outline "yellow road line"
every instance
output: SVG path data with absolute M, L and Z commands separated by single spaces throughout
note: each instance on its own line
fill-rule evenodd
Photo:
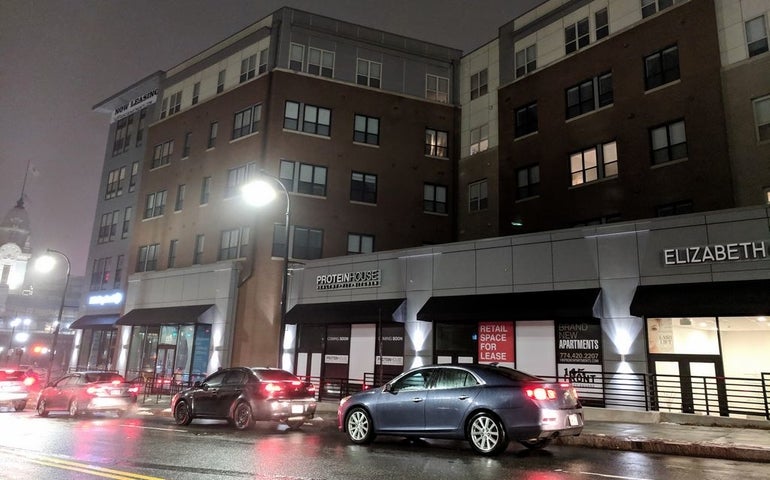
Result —
M 164 480 L 159 477 L 148 476 L 130 472 L 106 468 L 88 464 L 40 455 L 27 454 L 21 454 L 32 462 L 38 464 L 58 468 L 92 474 L 97 476 L 119 480 Z

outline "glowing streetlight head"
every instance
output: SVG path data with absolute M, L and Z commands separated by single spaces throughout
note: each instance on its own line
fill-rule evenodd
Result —
M 40 272 L 45 273 L 52 271 L 57 261 L 50 255 L 44 255 L 40 257 L 35 261 L 35 269 Z
M 18 332 L 20 333 L 16 333 L 14 337 L 14 341 L 18 343 L 25 343 L 29 338 L 30 334 L 26 332 Z
M 267 180 L 255 180 L 241 187 L 242 196 L 247 203 L 253 206 L 260 207 L 268 204 L 274 200 L 277 195 L 275 189 Z

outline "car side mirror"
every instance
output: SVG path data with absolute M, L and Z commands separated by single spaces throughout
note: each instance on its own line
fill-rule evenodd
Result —
M 193 385 L 194 388 L 200 388 L 201 386 L 201 382 L 199 381 L 195 381 Z
M 396 393 L 396 392 L 393 387 L 393 384 L 389 383 L 386 383 L 383 389 L 384 392 L 391 393 Z

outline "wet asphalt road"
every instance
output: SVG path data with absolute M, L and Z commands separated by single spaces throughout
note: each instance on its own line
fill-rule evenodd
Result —
M 273 423 L 260 423 L 249 431 L 237 432 L 221 422 L 196 422 L 186 427 L 177 427 L 168 417 L 136 416 L 122 418 L 95 416 L 73 419 L 63 415 L 39 418 L 29 409 L 22 413 L 0 412 L 0 479 L 143 479 L 271 479 L 275 480 L 406 479 L 550 480 L 561 479 L 656 479 L 665 480 L 694 479 L 701 480 L 739 478 L 743 480 L 770 478 L 770 465 L 754 463 L 553 446 L 543 451 L 531 452 L 513 443 L 502 456 L 488 458 L 475 455 L 464 441 L 408 441 L 398 438 L 379 437 L 371 446 L 355 446 L 329 425 L 308 424 L 300 431 L 290 431 Z

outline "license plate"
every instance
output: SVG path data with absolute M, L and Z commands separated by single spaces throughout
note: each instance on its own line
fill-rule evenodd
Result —
M 291 408 L 291 413 L 296 414 L 303 413 L 304 411 L 304 406 L 302 405 L 292 405 Z
M 570 414 L 568 417 L 568 422 L 570 426 L 576 426 L 580 425 L 579 419 L 577 414 Z
M 110 394 L 113 395 L 121 395 L 121 390 L 111 390 Z

